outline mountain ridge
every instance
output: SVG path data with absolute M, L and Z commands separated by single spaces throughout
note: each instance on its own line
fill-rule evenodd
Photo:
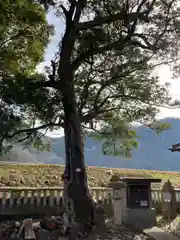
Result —
M 103 167 L 112 168 L 122 168 L 139 169 L 173 171 L 180 171 L 180 153 L 177 152 L 173 153 L 167 149 L 173 144 L 180 142 L 180 118 L 165 118 L 160 121 L 171 123 L 171 129 L 164 131 L 161 135 L 157 135 L 155 132 L 148 128 L 143 126 L 136 126 L 137 135 L 141 137 L 137 139 L 139 145 L 138 149 L 133 149 L 131 159 L 124 159 L 120 156 L 116 157 L 112 156 L 106 156 L 102 154 L 101 149 L 101 142 L 90 138 L 86 138 L 84 146 L 85 150 L 85 157 L 86 165 L 91 166 Z M 34 162 L 40 163 L 55 164 L 64 164 L 65 160 L 64 137 L 56 138 L 52 138 L 48 137 L 51 144 L 51 152 L 42 152 L 38 154 L 35 149 L 23 150 L 28 154 L 32 155 L 31 160 L 28 159 L 24 162 L 32 162 L 32 158 L 34 158 Z M 11 157 L 9 160 L 14 161 L 15 159 Z

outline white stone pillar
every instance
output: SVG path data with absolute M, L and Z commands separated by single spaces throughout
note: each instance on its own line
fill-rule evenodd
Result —
M 114 200 L 113 207 L 113 211 L 114 215 L 113 217 L 113 221 L 115 225 L 121 225 L 122 223 L 122 211 L 121 206 L 122 208 L 121 203 L 121 201 L 119 200 Z
M 125 188 L 125 184 L 122 182 L 119 181 L 115 182 L 111 182 L 108 186 L 113 188 L 113 208 L 114 218 L 113 218 L 115 226 L 116 225 L 121 225 L 122 223 L 124 213 L 124 209 L 126 204 L 125 201 L 126 203 L 125 192 L 126 194 Z

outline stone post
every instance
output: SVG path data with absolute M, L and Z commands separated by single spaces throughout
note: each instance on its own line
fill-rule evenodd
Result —
M 113 206 L 114 220 L 114 224 L 117 225 L 121 225 L 123 220 L 123 217 L 126 206 L 126 192 L 125 183 L 120 181 L 111 181 L 109 185 L 110 188 L 113 188 Z
M 162 190 L 162 214 L 164 218 L 168 218 L 172 219 L 176 217 L 177 215 L 177 207 L 176 196 L 174 188 L 169 180 L 168 181 L 164 183 Z
M 32 219 L 26 219 L 23 221 L 24 229 L 24 239 L 27 240 L 34 240 L 36 239 L 35 234 L 33 228 L 33 224 Z

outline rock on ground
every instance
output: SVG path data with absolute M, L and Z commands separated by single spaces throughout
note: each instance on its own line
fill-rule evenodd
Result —
M 148 237 L 145 233 L 144 235 L 143 232 L 131 229 L 124 226 L 114 226 L 113 224 L 109 224 L 107 227 L 103 226 L 104 227 L 101 226 L 100 228 L 96 227 L 91 235 L 87 238 L 82 237 L 79 239 L 96 240 L 152 240 L 154 239 L 149 236 Z M 67 239 L 63 237 L 59 237 L 59 235 L 58 231 L 49 232 L 42 230 L 44 229 L 39 229 L 36 233 L 37 240 L 63 240 Z M 0 232 L 1 232 L 11 224 L 13 222 L 7 221 L 5 222 L 0 222 Z

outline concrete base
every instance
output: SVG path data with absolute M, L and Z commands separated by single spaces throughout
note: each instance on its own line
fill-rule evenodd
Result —
M 144 229 L 146 228 L 150 228 L 156 225 L 156 210 L 154 209 L 132 209 L 126 208 L 124 212 L 123 221 L 126 225 L 127 224 L 134 226 L 136 228 Z

